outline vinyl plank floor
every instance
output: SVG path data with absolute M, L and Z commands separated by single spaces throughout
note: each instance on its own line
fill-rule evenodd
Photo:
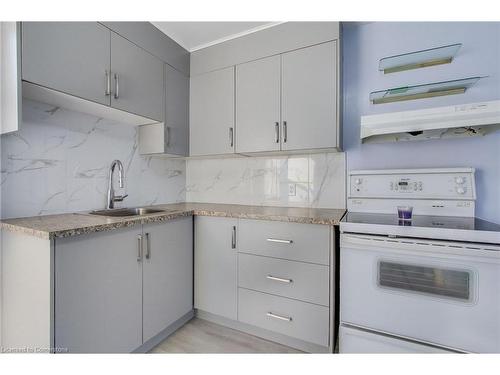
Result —
M 295 349 L 272 342 L 213 323 L 198 318 L 194 318 L 166 339 L 152 350 L 151 353 L 302 353 Z

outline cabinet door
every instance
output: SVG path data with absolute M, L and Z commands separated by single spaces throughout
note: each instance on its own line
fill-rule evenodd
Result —
M 166 90 L 165 97 L 166 101 L 165 136 L 165 153 L 185 156 L 189 156 L 189 78 L 182 73 L 165 63 Z
M 280 114 L 280 56 L 278 55 L 236 66 L 236 152 L 280 151 L 280 138 L 279 134 Z
M 231 319 L 237 320 L 237 260 L 236 235 L 237 219 L 208 217 L 195 217 L 195 308 Z
M 231 67 L 191 77 L 190 84 L 190 156 L 226 154 L 234 152 L 234 67 Z
M 27 81 L 89 100 L 103 104 L 110 105 L 110 97 L 107 93 L 107 75 L 110 70 L 110 30 L 95 22 L 22 22 L 22 78 Z
M 193 222 L 191 217 L 161 223 L 144 225 L 143 298 L 143 341 L 145 342 L 156 335 L 193 309 Z
M 292 150 L 322 148 L 337 147 L 337 78 L 337 45 L 334 41 L 282 54 L 282 90 L 283 150 Z
M 112 88 L 111 105 L 116 108 L 146 117 L 159 121 L 163 121 L 164 117 L 164 63 L 160 60 L 116 33 L 111 32 L 111 54 Z
M 55 244 L 55 346 L 67 349 L 72 353 L 113 352 L 131 352 L 142 344 L 142 263 L 138 261 L 138 237 L 140 229 L 135 228 L 125 229 L 66 238 L 56 239 Z

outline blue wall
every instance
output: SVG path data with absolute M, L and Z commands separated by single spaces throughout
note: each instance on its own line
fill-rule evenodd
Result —
M 418 109 L 500 99 L 500 23 L 415 23 L 376 22 L 372 23 L 348 25 L 343 28 L 343 109 L 344 149 L 347 153 L 347 169 L 454 167 L 476 167 L 477 205 L 476 216 L 500 224 L 500 132 L 481 137 L 364 145 L 360 144 L 360 116 L 370 114 Z M 369 102 L 369 92 L 381 89 L 485 75 L 490 77 L 481 80 L 464 94 L 445 97 L 375 105 Z M 463 43 L 454 61 L 450 64 L 385 75 L 378 71 L 379 58 L 453 43 Z

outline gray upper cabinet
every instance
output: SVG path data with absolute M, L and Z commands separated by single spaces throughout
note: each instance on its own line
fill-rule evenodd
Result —
M 143 125 L 139 127 L 139 152 L 144 155 L 153 154 L 163 154 L 171 156 L 189 156 L 189 78 L 169 65 L 165 63 L 165 122 Z
M 23 80 L 85 99 L 104 104 L 110 105 L 110 96 L 107 92 L 107 77 L 110 73 L 110 30 L 95 22 L 22 22 L 22 76 Z
M 164 78 L 164 62 L 150 53 L 97 22 L 22 22 L 22 80 L 73 96 L 120 110 L 149 119 L 160 122 L 164 121 L 165 105 Z M 115 112 L 103 111 L 103 107 L 95 108 L 80 102 L 77 107 L 86 108 L 91 113 L 95 112 L 100 116 L 106 115 L 119 119 Z M 68 102 L 58 98 L 63 106 L 73 109 Z M 46 100 L 55 100 L 52 96 Z M 73 107 L 76 103 L 70 102 Z
M 144 243 L 143 274 L 143 341 L 145 342 L 158 334 L 164 329 L 193 310 L 193 221 L 191 216 L 163 223 L 144 225 L 143 230 Z
M 276 55 L 236 66 L 236 152 L 243 153 L 265 151 L 280 151 L 280 145 L 280 56 Z
M 185 156 L 189 156 L 189 77 L 180 72 L 169 65 L 165 63 L 166 89 L 165 97 L 166 101 L 165 107 L 166 112 L 165 116 L 166 138 L 165 153 Z
M 191 77 L 190 84 L 190 156 L 230 154 L 234 152 L 235 135 L 234 120 L 234 67 L 227 68 Z
M 338 147 L 338 135 L 337 96 L 338 89 L 337 74 L 337 45 L 336 41 L 322 44 L 293 51 L 282 55 L 282 143 L 282 150 L 294 150 Z
M 112 73 L 111 96 L 111 105 L 116 108 L 130 112 L 159 121 L 164 121 L 164 63 L 160 60 L 131 42 L 115 33 L 111 31 L 111 69 Z
M 200 310 L 235 320 L 237 319 L 237 258 L 236 239 L 237 219 L 229 218 L 203 217 L 195 217 L 195 307 Z
M 138 237 L 141 232 L 136 228 L 117 230 L 69 238 L 56 239 L 55 246 L 55 346 L 68 349 L 71 353 L 122 352 L 130 352 L 142 344 L 142 265 L 138 258 Z

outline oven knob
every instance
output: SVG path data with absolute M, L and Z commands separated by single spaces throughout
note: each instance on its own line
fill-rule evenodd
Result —
M 462 195 L 465 194 L 466 190 L 464 187 L 457 187 L 456 192 L 457 190 L 457 193 Z
M 465 183 L 465 178 L 461 177 L 456 177 L 455 179 L 455 183 L 457 184 L 461 184 L 460 185 Z

